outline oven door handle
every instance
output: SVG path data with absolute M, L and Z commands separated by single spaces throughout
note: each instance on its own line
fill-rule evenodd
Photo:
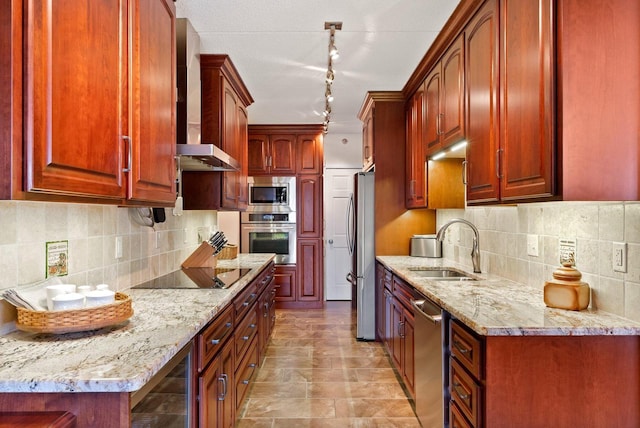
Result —
M 265 225 L 261 226 L 249 226 L 245 225 L 244 224 L 243 229 L 247 230 L 251 230 L 272 231 L 291 230 L 295 230 L 295 226 L 294 225 L 288 226 L 269 226 Z

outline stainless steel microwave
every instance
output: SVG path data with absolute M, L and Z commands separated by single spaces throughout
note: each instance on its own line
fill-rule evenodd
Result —
M 248 178 L 248 211 L 259 212 L 296 212 L 296 177 L 253 176 Z

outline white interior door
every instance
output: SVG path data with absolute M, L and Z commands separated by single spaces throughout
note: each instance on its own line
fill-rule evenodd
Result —
M 352 168 L 344 169 L 338 169 L 326 168 L 324 174 L 324 203 L 325 211 L 324 215 L 325 223 L 325 292 L 326 300 L 351 300 L 351 284 L 345 279 L 351 268 L 351 257 L 348 251 L 346 233 L 346 215 L 348 203 L 353 192 L 354 180 L 354 174 L 361 170 Z

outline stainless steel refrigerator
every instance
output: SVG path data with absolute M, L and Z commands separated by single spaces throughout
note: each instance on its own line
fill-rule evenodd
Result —
M 355 174 L 354 192 L 351 197 L 347 212 L 347 237 L 349 251 L 352 257 L 352 270 L 347 276 L 347 280 L 352 284 L 354 291 L 352 298 L 355 302 L 357 314 L 357 326 L 356 339 L 361 340 L 375 340 L 375 245 L 374 212 L 375 208 L 374 201 L 374 172 L 360 172 Z

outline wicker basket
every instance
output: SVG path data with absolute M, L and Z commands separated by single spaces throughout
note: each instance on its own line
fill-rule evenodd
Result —
M 23 331 L 42 333 L 54 333 L 58 334 L 74 332 L 94 330 L 123 322 L 130 318 L 133 314 L 131 298 L 123 293 L 115 292 L 115 302 L 110 304 L 88 308 L 71 310 L 53 311 L 35 311 L 17 307 L 18 314 L 16 324 L 16 328 Z
M 238 246 L 236 245 L 229 244 L 225 246 L 224 246 L 220 253 L 217 256 L 218 259 L 221 260 L 235 259 L 237 257 L 238 253 Z

